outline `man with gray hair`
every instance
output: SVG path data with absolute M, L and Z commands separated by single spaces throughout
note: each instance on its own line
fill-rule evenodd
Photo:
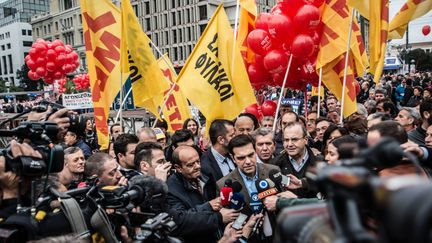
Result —
M 139 143 L 146 142 L 157 142 L 157 139 L 156 134 L 152 128 L 147 127 L 144 127 L 140 128 L 137 134 L 137 135 L 139 139 Z
M 84 177 L 84 170 L 86 161 L 85 160 L 83 152 L 80 148 L 76 147 L 70 147 L 64 150 L 64 165 L 63 169 L 59 174 L 59 179 L 60 183 L 64 185 L 66 188 L 71 189 L 76 188 L 79 182 L 83 181 Z
M 377 112 L 372 114 L 367 117 L 367 124 L 368 130 L 374 125 L 379 123 L 383 121 L 390 120 L 391 120 L 391 118 L 389 114 L 381 112 Z
M 255 146 L 257 157 L 257 163 L 269 163 L 272 158 L 274 157 L 274 153 L 276 148 L 275 146 L 274 135 L 271 129 L 269 128 L 259 128 L 252 133 L 255 142 Z
M 404 131 L 408 132 L 416 128 L 416 125 L 419 119 L 420 119 L 420 115 L 418 111 L 416 109 L 409 107 L 403 107 L 399 112 L 396 118 L 394 119 L 406 130 Z

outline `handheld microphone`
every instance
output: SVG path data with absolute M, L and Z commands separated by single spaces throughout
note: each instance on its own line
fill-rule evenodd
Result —
M 275 187 L 275 184 L 269 179 L 263 179 L 255 182 L 256 187 L 258 191 L 258 198 L 261 200 L 269 196 L 274 195 L 278 193 L 278 191 Z
M 241 193 L 239 192 L 242 190 L 242 186 L 238 181 L 234 181 L 232 184 L 232 189 L 233 191 L 232 196 L 229 202 L 229 207 L 232 209 L 238 210 L 244 207 L 245 201 L 244 195 Z
M 229 205 L 233 192 L 232 185 L 232 181 L 231 179 L 227 179 L 225 182 L 224 188 L 223 186 L 220 191 L 221 203 L 222 206 L 225 207 Z
M 263 204 L 261 200 L 259 199 L 258 194 L 259 193 L 254 192 L 250 194 L 250 203 L 249 205 L 251 210 L 254 214 L 258 214 L 262 212 L 263 208 Z
M 269 172 L 269 177 L 275 184 L 277 189 L 281 192 L 286 191 L 286 186 L 289 185 L 290 181 L 290 178 L 284 175 L 279 171 L 275 169 L 274 169 Z

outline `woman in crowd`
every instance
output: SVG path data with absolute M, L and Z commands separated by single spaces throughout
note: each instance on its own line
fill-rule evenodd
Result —
M 330 164 L 334 164 L 337 160 L 353 158 L 358 152 L 359 150 L 359 146 L 358 142 L 353 136 L 349 135 L 345 135 L 335 139 L 327 145 L 327 153 L 325 157 L 325 160 Z
M 198 144 L 199 140 L 199 126 L 198 122 L 194 119 L 192 118 L 187 118 L 183 124 L 183 129 L 187 129 L 191 131 L 194 136 L 194 143 L 197 144 Z
M 322 154 L 327 154 L 326 152 L 327 150 L 327 146 L 335 139 L 341 137 L 345 135 L 349 135 L 349 133 L 347 129 L 343 127 L 338 126 L 333 124 L 331 124 L 326 130 L 323 135 L 323 149 Z

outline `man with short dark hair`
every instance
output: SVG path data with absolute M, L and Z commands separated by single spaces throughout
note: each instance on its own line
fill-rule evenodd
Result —
M 168 189 L 167 203 L 170 209 L 171 214 L 178 228 L 172 234 L 181 236 L 187 242 L 216 242 L 217 238 L 217 233 L 224 224 L 233 221 L 239 215 L 235 210 L 222 208 L 220 202 L 220 198 L 216 198 L 216 186 L 213 178 L 201 174 L 201 168 L 199 155 L 193 147 L 187 146 L 180 146 L 174 150 L 172 161 L 177 172 L 170 176 L 167 181 Z
M 135 151 L 135 157 L 134 162 L 136 170 L 141 172 L 141 173 L 150 175 L 155 177 L 165 182 L 167 179 L 168 174 L 171 167 L 171 162 L 166 161 L 164 153 L 162 146 L 157 143 L 153 142 L 145 142 L 137 145 Z
M 432 99 L 424 99 L 420 105 L 420 115 L 422 119 L 422 124 L 415 129 L 410 131 L 408 135 L 409 140 L 417 144 L 422 145 L 424 146 L 425 144 L 426 131 L 429 126 L 432 125 Z
M 210 126 L 209 133 L 212 146 L 208 151 L 204 152 L 201 158 L 202 167 L 202 171 L 206 176 L 213 177 L 216 181 L 228 174 L 235 169 L 235 165 L 229 155 L 228 146 L 230 140 L 234 137 L 235 133 L 234 125 L 232 121 L 220 119 L 216 119 Z
M 68 147 L 76 147 L 80 148 L 84 155 L 85 159 L 92 155 L 92 151 L 90 147 L 85 143 L 81 136 L 80 136 L 75 132 L 71 131 L 67 131 L 67 132 L 64 138 L 65 143 L 67 146 Z
M 387 96 L 387 91 L 384 89 L 379 88 L 375 90 L 375 100 L 377 103 L 381 100 L 385 99 Z
M 309 167 L 314 166 L 316 162 L 315 156 L 311 149 L 307 145 L 308 141 L 306 129 L 298 122 L 290 123 L 283 129 L 284 149 L 284 153 L 282 153 L 277 157 L 272 160 L 271 163 L 278 166 L 281 170 L 284 175 L 290 175 L 301 180 L 304 185 L 303 187 L 294 191 L 295 194 L 300 198 L 309 198 L 316 197 L 316 192 L 307 189 L 305 174 Z
M 123 134 L 123 129 L 119 123 L 114 123 L 116 124 L 111 125 L 110 129 L 111 139 L 113 141 L 115 141 L 119 135 Z
M 316 121 L 316 129 L 315 127 L 316 135 L 314 141 L 313 147 L 319 150 L 320 151 L 322 151 L 323 143 L 323 139 L 324 133 L 331 124 L 332 124 L 328 119 L 320 117 Z
M 173 152 L 177 147 L 182 146 L 184 145 L 194 147 L 201 157 L 202 153 L 199 148 L 195 146 L 194 137 L 193 133 L 188 129 L 178 129 L 171 137 L 171 145 L 169 146 L 165 149 L 165 156 L 168 161 L 171 161 Z
M 370 147 L 375 145 L 379 143 L 383 137 L 388 137 L 393 138 L 401 144 L 407 143 L 408 139 L 407 134 L 403 127 L 398 123 L 395 121 L 387 120 L 389 121 L 384 121 L 374 125 L 370 128 L 367 137 L 367 142 L 369 146 Z
M 127 185 L 127 180 L 118 169 L 118 165 L 115 159 L 105 153 L 98 152 L 89 157 L 86 163 L 84 173 L 87 178 L 92 178 L 97 177 L 99 181 L 99 184 L 107 186 L 115 186 L 119 185 L 122 186 Z
M 64 165 L 63 169 L 59 174 L 59 179 L 60 183 L 64 185 L 66 188 L 71 189 L 76 188 L 79 182 L 83 181 L 84 177 L 85 160 L 84 155 L 81 149 L 77 147 L 70 147 L 64 150 Z
M 134 161 L 134 157 L 135 149 L 139 141 L 138 137 L 133 134 L 121 134 L 114 143 L 114 153 L 115 151 L 117 161 L 121 168 L 120 169 L 121 173 L 127 178 L 129 179 L 134 176 L 140 174 L 135 169 Z
M 292 122 L 297 122 L 299 121 L 299 117 L 298 114 L 292 111 L 287 111 L 280 117 L 279 124 L 280 130 L 276 133 L 275 137 L 276 147 L 276 154 L 279 154 L 283 149 L 283 133 L 282 131 L 284 127 L 288 124 Z

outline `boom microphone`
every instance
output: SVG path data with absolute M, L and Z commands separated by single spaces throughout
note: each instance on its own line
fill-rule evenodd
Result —
M 152 176 L 138 175 L 131 178 L 129 182 L 129 191 L 125 193 L 130 194 L 131 196 L 136 194 L 138 196 L 131 197 L 133 204 L 145 206 L 151 210 L 157 212 L 164 209 L 165 205 L 165 199 L 168 192 L 168 188 L 166 184 L 162 181 Z

